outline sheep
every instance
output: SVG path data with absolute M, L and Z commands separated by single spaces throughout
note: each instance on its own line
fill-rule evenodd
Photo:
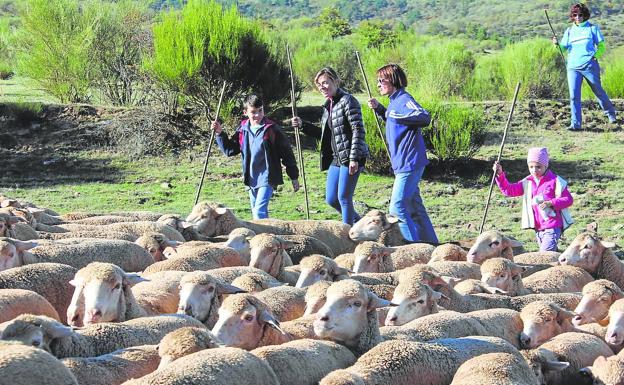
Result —
M 38 263 L 40 264 L 28 265 L 10 269 L 0 272 L 0 289 L 20 289 L 31 290 L 39 294 L 49 301 L 59 315 L 61 322 L 67 323 L 66 311 L 71 302 L 73 289 L 69 282 L 78 270 L 68 265 L 52 263 Z
M 442 261 L 440 262 L 435 262 L 427 264 L 443 275 L 462 279 L 481 279 L 480 265 L 471 262 L 453 261 Z
M 285 240 L 278 236 L 272 234 L 262 233 L 253 237 L 250 242 L 251 248 L 251 253 L 249 266 L 261 269 L 281 281 L 292 285 L 296 284 L 299 278 L 299 272 L 285 268 L 288 266 L 292 266 L 292 262 L 286 251 L 293 244 Z
M 196 271 L 188 273 L 182 277 L 179 284 L 180 298 L 178 308 L 178 313 L 189 315 L 205 324 L 209 328 L 213 327 L 217 320 L 217 312 L 220 306 L 223 295 L 240 293 L 244 290 L 224 282 L 212 275 L 210 271 Z
M 428 244 L 414 244 L 397 247 L 388 247 L 376 242 L 366 241 L 359 244 L 354 251 L 355 261 L 353 270 L 357 273 L 367 272 L 370 273 L 378 273 L 395 271 L 417 264 L 424 264 L 428 262 L 435 247 Z
M 195 241 L 191 241 L 176 247 L 175 255 L 170 256 L 169 259 L 154 263 L 145 269 L 143 273 L 150 274 L 156 272 L 170 270 L 184 271 L 207 270 L 223 267 L 240 266 L 244 264 L 243 260 L 238 252 L 231 248 L 213 244 L 208 242 Z
M 144 309 L 150 314 L 168 314 L 177 312 L 180 299 L 180 280 L 189 272 L 179 271 L 162 271 L 150 275 L 149 280 L 139 282 L 132 286 L 131 290 L 137 304 Z
M 156 222 L 165 224 L 175 229 L 184 236 L 185 240 L 190 241 L 208 241 L 209 239 L 198 232 L 196 227 L 194 224 L 184 221 L 179 215 L 175 214 L 166 214 L 158 218 Z
M 106 214 L 104 213 L 73 212 L 66 213 L 60 216 L 62 220 L 70 222 L 82 220 L 88 218 L 107 216 L 121 217 L 128 218 L 128 221 L 155 221 L 163 215 L 162 213 L 158 213 L 146 211 L 141 211 L 125 212 L 114 212 Z
M 345 254 L 341 254 L 334 258 L 334 260 L 337 264 L 338 266 L 346 269 L 352 271 L 355 263 L 355 255 L 352 253 L 343 253 Z
M 474 357 L 463 363 L 457 370 L 450 385 L 477 385 L 486 384 L 509 385 L 540 385 L 540 383 L 527 363 L 527 362 L 516 354 L 506 353 L 490 353 Z
M 493 287 L 486 283 L 479 280 L 473 279 L 467 279 L 459 282 L 454 285 L 454 289 L 459 293 L 463 295 L 466 294 L 476 294 L 480 293 L 495 294 L 509 294 L 506 292 L 496 287 Z
M 317 313 L 320 308 L 325 304 L 327 297 L 326 293 L 328 288 L 331 286 L 332 282 L 326 281 L 318 281 L 307 288 L 306 293 L 304 298 L 306 305 L 304 316 L 308 316 Z
M 22 265 L 46 262 L 66 264 L 77 268 L 81 268 L 92 262 L 102 262 L 111 263 L 117 265 L 126 271 L 133 272 L 142 271 L 150 265 L 154 263 L 154 259 L 145 249 L 129 241 L 117 240 L 93 239 L 87 239 L 72 243 L 53 243 L 40 245 L 22 253 Z M 18 245 L 20 241 L 13 241 L 14 245 Z M 28 245 L 19 248 L 23 250 L 29 246 Z
M 312 284 L 321 280 L 335 281 L 348 278 L 349 271 L 338 266 L 335 261 L 327 257 L 321 255 L 315 254 L 302 259 L 299 265 L 300 274 L 295 286 L 296 287 L 300 288 L 312 285 Z
M 233 280 L 245 274 L 252 273 L 264 275 L 268 275 L 267 273 L 259 269 L 247 266 L 235 266 L 231 267 L 227 267 L 212 269 L 210 269 L 210 275 L 218 279 L 223 282 L 231 284 Z M 150 279 L 154 276 L 157 276 L 163 272 L 145 272 L 141 275 L 146 279 Z
M 72 220 L 70 223 L 72 224 L 85 225 L 92 225 L 99 226 L 117 223 L 135 222 L 140 220 L 135 217 L 116 215 L 101 215 L 97 216 L 93 216 L 81 219 Z M 62 224 L 67 224 L 66 222 Z
M 571 266 L 554 266 L 548 269 L 537 272 L 523 279 L 522 280 L 521 275 L 525 268 L 503 258 L 494 258 L 484 262 L 481 268 L 482 281 L 489 285 L 505 291 L 510 295 L 523 295 L 533 293 L 580 292 L 585 285 L 593 280 L 591 275 L 582 269 Z
M 65 358 L 61 360 L 64 366 L 68 368 L 76 378 L 79 384 L 100 385 L 119 385 L 128 380 L 134 378 L 138 378 L 153 372 L 158 368 L 160 359 L 157 345 L 141 345 L 122 349 L 96 357 L 81 357 Z
M 567 332 L 558 335 L 540 345 L 540 347 L 531 351 L 523 352 L 524 357 L 531 366 L 537 368 L 538 379 L 543 383 L 556 385 L 573 384 L 582 383 L 583 379 L 579 372 L 580 369 L 592 364 L 597 357 L 602 356 L 608 357 L 613 355 L 613 353 L 607 344 L 599 338 L 590 334 L 571 332 Z
M 229 233 L 227 239 L 224 244 L 224 246 L 232 248 L 238 252 L 242 259 L 244 265 L 249 265 L 251 248 L 250 244 L 250 240 L 256 235 L 252 230 L 244 228 L 236 228 Z
M 495 230 L 490 230 L 482 233 L 478 236 L 475 242 L 468 252 L 466 257 L 468 262 L 480 264 L 487 259 L 491 258 L 500 257 L 513 260 L 513 247 L 522 247 L 521 243 L 504 235 L 500 232 Z
M 558 258 L 561 253 L 554 251 L 539 251 L 537 252 L 531 252 L 519 254 L 513 256 L 513 261 L 518 264 L 535 265 L 547 265 L 552 266 L 552 264 L 557 265 L 558 263 Z
M 602 356 L 596 358 L 592 365 L 581 369 L 580 373 L 594 384 L 617 385 L 624 385 L 624 359 L 619 356 L 614 356 L 606 358 Z
M 0 211 L 0 237 L 8 237 L 25 241 L 39 238 L 39 233 L 26 223 L 24 223 L 24 219 L 9 212 L 4 212 Z
M 624 344 L 624 299 L 618 299 L 613 303 L 609 309 L 608 316 L 609 320 L 606 332 L 605 339 L 606 342 L 612 345 L 619 346 Z
M 159 233 L 151 233 L 140 236 L 133 242 L 148 252 L 152 257 L 154 262 L 159 262 L 165 260 L 166 258 L 164 253 L 167 248 L 175 248 L 181 243 L 168 240 L 165 236 Z
M 190 317 L 179 315 L 164 315 L 131 320 L 120 323 L 103 323 L 90 325 L 75 331 L 71 328 L 45 316 L 26 315 L 21 315 L 6 323 L 0 339 L 18 341 L 25 345 L 36 346 L 51 353 L 58 358 L 77 357 L 95 357 L 128 347 L 149 344 L 157 344 L 168 332 L 187 326 L 205 328 L 200 322 Z
M 331 371 L 348 367 L 355 363 L 356 359 L 352 352 L 341 345 L 333 342 L 305 339 L 288 342 L 278 346 L 273 345 L 258 348 L 251 351 L 251 353 L 266 361 L 273 369 L 281 385 L 316 384 Z
M 243 227 L 253 230 L 256 234 L 265 233 L 280 235 L 305 235 L 315 238 L 328 246 L 333 253 L 337 255 L 353 251 L 357 244 L 349 238 L 350 226 L 341 222 L 326 220 L 306 220 L 284 221 L 273 219 L 267 219 L 251 221 L 243 221 L 238 219 L 229 209 L 213 203 L 201 202 L 194 206 L 192 211 L 186 219 L 189 222 L 196 224 L 199 232 L 204 235 L 209 237 L 226 234 L 238 227 Z
M 306 289 L 298 288 L 287 286 L 281 286 L 279 287 L 271 288 L 255 294 L 254 295 L 266 304 L 272 313 L 280 322 L 294 320 L 304 315 L 306 305 L 305 300 Z
M 559 263 L 562 265 L 570 265 L 582 268 L 588 272 L 597 279 L 606 279 L 612 281 L 622 289 L 624 289 L 624 265 L 617 257 L 611 249 L 616 245 L 611 242 L 602 241 L 594 234 L 589 232 L 585 232 L 578 235 L 559 257 Z
M 171 227 L 162 223 L 145 221 L 137 222 L 121 222 L 104 225 L 94 225 L 68 224 L 53 226 L 38 226 L 38 230 L 49 232 L 67 232 L 88 231 L 115 232 L 122 232 L 130 234 L 134 237 L 133 241 L 145 234 L 155 232 L 163 234 L 169 239 L 174 241 L 185 242 L 184 237 L 178 231 Z
M 244 274 L 237 278 L 232 281 L 232 285 L 240 288 L 246 292 L 251 293 L 258 292 L 274 287 L 283 286 L 284 284 L 275 278 L 271 276 L 267 273 L 261 272 L 265 274 L 255 273 L 250 273 Z
M 572 312 L 562 308 L 552 302 L 544 301 L 537 301 L 528 304 L 521 310 L 520 315 L 524 324 L 522 332 L 520 335 L 520 342 L 522 347 L 531 349 L 540 345 L 551 338 L 564 332 L 577 331 L 569 320 L 575 315 Z
M 400 282 L 394 292 L 391 303 L 398 305 L 389 309 L 383 325 L 390 326 L 400 326 L 414 319 L 430 314 L 438 312 L 437 302 L 443 295 L 430 288 L 427 284 L 423 284 L 419 279 L 407 279 Z
M 311 236 L 294 234 L 296 235 L 281 235 L 282 238 L 294 244 L 288 250 L 288 254 L 294 264 L 299 264 L 303 258 L 312 255 L 317 254 L 325 256 L 332 259 L 335 255 L 331 248 L 321 241 Z
M 161 384 L 176 385 L 201 384 L 264 385 L 280 385 L 278 378 L 267 362 L 248 352 L 237 348 L 226 347 L 215 349 L 205 349 L 181 358 L 173 362 L 162 369 L 138 379 L 128 381 L 123 385 L 157 385 Z
M 445 243 L 447 244 L 442 244 L 436 247 L 435 248 L 432 253 L 429 262 L 452 261 L 466 261 L 467 252 L 460 246 L 455 244 L 449 243 Z
M 222 345 L 210 331 L 206 329 L 202 329 L 191 327 L 183 327 L 169 333 L 163 337 L 159 344 L 157 349 L 160 360 L 158 367 L 159 371 L 174 361 L 178 359 L 201 350 L 222 347 Z
M 37 384 L 56 385 L 79 385 L 73 374 L 57 359 L 49 353 L 34 347 L 17 344 L 0 343 L 0 385 L 33 385 Z
M 41 295 L 29 290 L 17 289 L 0 289 L 0 323 L 6 322 L 22 314 L 27 314 L 44 315 L 56 320 L 60 320 L 59 314 L 50 303 Z
M 134 235 L 118 231 L 109 231 L 98 229 L 90 230 L 67 232 L 52 232 L 38 231 L 39 239 L 56 240 L 62 240 L 70 238 L 74 239 L 77 238 L 88 238 L 111 239 L 118 239 L 133 242 L 138 239 Z
M 328 339 L 339 343 L 347 347 L 358 357 L 383 340 L 379 332 L 378 320 L 376 309 L 381 307 L 390 306 L 390 302 L 376 296 L 361 283 L 352 279 L 348 279 L 333 283 L 327 290 L 326 294 L 327 298 L 326 302 L 316 314 L 316 319 L 314 323 L 314 333 L 322 339 Z
M 609 308 L 615 301 L 624 298 L 624 292 L 614 283 L 605 279 L 601 279 L 587 283 L 582 290 L 583 297 L 578 305 L 574 310 L 575 315 L 572 320 L 572 323 L 577 326 L 594 322 L 604 323 L 604 320 L 608 314 Z
M 348 234 L 352 240 L 357 242 L 368 241 L 373 241 L 378 242 L 387 246 L 398 246 L 408 244 L 401 233 L 398 224 L 398 218 L 392 215 L 383 212 L 379 210 L 371 210 L 352 226 Z
M 450 384 L 455 373 L 462 363 L 474 357 L 489 353 L 499 352 L 504 353 L 517 354 L 516 349 L 504 340 L 493 337 L 473 337 L 442 339 L 430 342 L 418 342 L 394 340 L 381 343 L 359 358 L 354 365 L 345 369 L 334 371 L 320 381 L 320 385 L 360 384 L 365 385 L 396 385 L 411 384 L 446 385 Z

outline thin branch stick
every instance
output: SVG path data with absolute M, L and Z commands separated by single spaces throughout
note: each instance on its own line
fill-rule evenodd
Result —
M 521 83 L 518 81 L 515 91 L 512 104 L 507 120 L 497 159 L 497 162 L 500 162 L 504 145 L 506 140 L 507 133 L 510 126 L 518 95 L 520 88 Z M 496 176 L 496 170 L 494 170 L 489 189 L 488 196 L 481 224 L 479 230 L 480 235 L 483 231 L 490 203 L 491 196 Z
M 205 176 L 207 169 L 208 161 L 210 156 L 215 134 L 213 129 L 211 127 L 209 142 L 204 162 L 203 169 L 199 185 L 197 190 L 194 204 L 196 205 L 198 203 Z M 223 99 L 227 83 L 228 82 L 224 81 L 221 91 L 216 112 L 215 121 L 218 120 Z M 210 118 L 207 112 L 206 117 L 210 126 Z
M 544 9 L 545 15 L 548 23 L 553 35 L 553 37 L 555 37 L 557 43 L 556 44 L 559 51 L 561 57 L 563 61 L 564 66 L 568 65 L 566 63 L 565 57 L 562 50 L 560 44 L 559 46 L 559 41 L 552 25 L 548 14 L 547 9 Z

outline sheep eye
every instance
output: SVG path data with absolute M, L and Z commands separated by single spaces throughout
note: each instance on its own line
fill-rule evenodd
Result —
M 502 274 L 498 277 L 503 278 L 505 278 L 506 275 L 504 274 Z
M 31 345 L 36 347 L 40 346 L 40 341 L 35 341 L 37 340 L 33 341 L 32 341 Z
M 244 320 L 250 322 L 254 319 L 253 315 L 249 314 L 247 315 L 245 315 Z
M 584 245 L 583 249 L 589 249 L 592 247 L 588 244 Z
M 498 241 L 493 241 L 495 242 L 491 242 L 489 246 L 491 247 L 495 246 L 499 246 L 500 244 L 500 242 Z
M 113 290 L 117 290 L 121 288 L 121 284 L 119 283 L 117 283 L 113 288 Z
M 424 300 L 421 299 L 416 302 L 419 304 L 424 304 Z
M 352 304 L 357 307 L 361 307 L 362 305 L 363 304 L 359 301 L 356 301 Z
M 327 271 L 325 270 L 320 270 L 319 274 L 322 275 L 326 275 L 327 273 Z
M 208 287 L 207 290 L 207 292 L 211 293 L 214 292 L 215 288 L 211 286 L 212 287 Z

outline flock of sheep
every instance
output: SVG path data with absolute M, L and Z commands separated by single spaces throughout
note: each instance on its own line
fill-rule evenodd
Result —
M 395 218 L 374 209 L 352 227 L 337 221 L 240 220 L 226 207 L 206 202 L 197 204 L 187 217 L 146 212 L 122 212 L 114 214 L 70 213 L 63 215 L 30 203 L 0 196 L 0 385 L 41 384 L 181 384 L 425 384 L 429 385 L 520 384 L 624 384 L 624 319 L 624 266 L 610 249 L 615 246 L 589 231 L 578 235 L 564 252 L 524 252 L 520 243 L 496 231 L 487 231 L 474 240 L 437 245 L 404 243 Z

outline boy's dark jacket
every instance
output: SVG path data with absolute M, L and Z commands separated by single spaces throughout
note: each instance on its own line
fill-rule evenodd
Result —
M 280 160 L 286 168 L 286 172 L 290 179 L 294 180 L 298 179 L 299 172 L 291 146 L 281 129 L 276 123 L 265 117 L 261 123 L 266 124 L 263 140 L 263 147 L 265 156 L 268 161 L 268 180 L 270 185 L 275 186 L 283 184 L 282 170 Z M 242 167 L 244 182 L 245 185 L 249 186 L 249 182 L 250 170 L 249 171 L 250 159 L 249 148 L 247 144 L 248 136 L 250 132 L 249 121 L 245 119 L 230 138 L 222 131 L 216 138 L 217 143 L 221 151 L 227 156 L 234 156 L 240 153 L 242 154 Z

